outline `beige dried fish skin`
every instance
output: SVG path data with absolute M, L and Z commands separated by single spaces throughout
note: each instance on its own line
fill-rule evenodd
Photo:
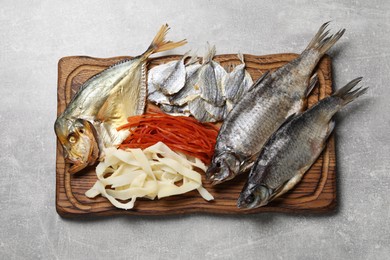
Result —
M 132 59 L 121 62 L 101 72 L 84 83 L 69 104 L 65 110 L 57 119 L 55 123 L 55 132 L 63 148 L 65 159 L 73 164 L 69 171 L 71 173 L 77 172 L 89 165 L 93 165 L 101 154 L 102 148 L 117 144 L 122 141 L 126 137 L 128 133 L 116 130 L 117 127 L 127 122 L 127 117 L 140 114 L 144 111 L 146 100 L 146 61 L 151 54 L 175 48 L 184 45 L 186 41 L 175 42 L 165 41 L 165 35 L 169 29 L 167 25 L 163 25 L 155 37 L 147 50 L 142 54 Z

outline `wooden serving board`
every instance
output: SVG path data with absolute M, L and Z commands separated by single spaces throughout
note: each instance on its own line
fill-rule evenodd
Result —
M 316 162 L 304 176 L 301 182 L 288 193 L 264 207 L 250 210 L 244 210 L 236 208 L 236 201 L 248 174 L 241 175 L 232 180 L 214 187 L 203 178 L 204 187 L 213 194 L 215 200 L 211 202 L 205 201 L 196 190 L 183 195 L 169 197 L 157 200 L 138 199 L 135 204 L 135 208 L 131 210 L 124 210 L 118 209 L 111 205 L 108 200 L 100 196 L 93 199 L 88 198 L 83 194 L 91 188 L 97 179 L 93 167 L 88 168 L 73 176 L 67 173 L 69 165 L 65 164 L 61 146 L 57 140 L 56 181 L 56 205 L 57 211 L 61 216 L 70 217 L 81 215 L 116 215 L 120 214 L 135 215 L 160 215 L 202 212 L 224 214 L 242 214 L 266 212 L 283 212 L 296 213 L 303 212 L 316 213 L 332 211 L 336 205 L 336 177 L 335 167 L 336 163 L 334 140 L 333 136 L 329 139 L 327 147 Z M 58 65 L 58 116 L 62 113 L 72 97 L 86 80 L 111 65 L 127 57 L 106 58 L 106 59 L 76 56 L 62 58 Z M 268 70 L 273 70 L 296 58 L 297 54 L 277 54 L 262 56 L 244 55 L 248 71 L 255 80 Z M 314 89 L 308 100 L 308 107 L 332 93 L 331 66 L 331 59 L 326 55 L 320 62 L 317 68 L 319 79 L 319 86 Z M 240 62 L 236 55 L 220 55 L 215 57 L 216 61 L 220 62 L 223 67 L 228 68 L 239 64 Z M 166 56 L 149 60 L 148 68 L 179 58 L 179 56 Z M 65 178 L 71 178 L 71 189 L 66 192 L 65 185 Z

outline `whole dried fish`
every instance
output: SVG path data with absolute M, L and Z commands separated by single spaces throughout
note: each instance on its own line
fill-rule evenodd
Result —
M 299 112 L 303 110 L 305 98 L 308 94 L 310 87 L 308 87 L 312 72 L 318 62 L 328 49 L 332 47 L 343 34 L 345 30 L 341 30 L 334 35 L 327 37 L 329 31 L 324 32 L 328 24 L 322 25 L 318 32 L 300 56 L 272 73 L 267 73 L 253 84 L 249 90 L 234 107 L 225 120 L 221 128 L 218 136 L 214 154 L 211 165 L 208 169 L 206 176 L 215 184 L 234 178 L 238 174 L 247 170 L 252 166 L 255 159 L 263 146 L 270 136 L 276 131 L 289 115 Z
M 200 90 L 200 95 L 203 99 L 216 106 L 224 106 L 225 102 L 225 98 L 223 97 L 222 88 L 222 81 L 224 77 L 225 77 L 227 73 L 221 65 L 213 60 L 216 53 L 216 49 L 214 45 L 213 47 L 208 46 L 208 51 L 203 60 L 202 66 L 200 69 L 198 79 L 196 85 Z
M 310 109 L 303 113 L 289 120 L 276 132 L 272 136 L 265 145 L 251 170 L 249 177 L 239 197 L 237 204 L 238 208 L 254 208 L 266 205 L 271 201 L 285 193 L 294 187 L 302 178 L 305 173 L 317 159 L 326 145 L 326 141 L 334 127 L 333 115 L 347 104 L 367 92 L 367 88 L 351 90 L 360 82 L 361 78 L 357 78 L 349 83 L 344 87 L 337 91 L 331 96 L 320 101 Z
M 143 54 L 131 59 L 123 61 L 107 69 L 85 82 L 64 111 L 57 119 L 55 123 L 55 132 L 63 148 L 65 160 L 73 165 L 69 170 L 70 173 L 78 172 L 87 166 L 94 164 L 101 155 L 102 148 L 118 144 L 122 142 L 130 132 L 126 131 L 116 131 L 117 127 L 127 122 L 129 116 L 137 115 L 143 113 L 146 101 L 146 63 L 148 58 L 151 54 L 175 48 L 184 45 L 186 41 L 175 42 L 165 41 L 165 37 L 168 30 L 168 25 L 162 26 L 149 47 Z

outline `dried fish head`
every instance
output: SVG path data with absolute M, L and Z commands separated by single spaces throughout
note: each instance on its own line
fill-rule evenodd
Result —
M 236 176 L 240 169 L 241 161 L 238 156 L 231 152 L 227 151 L 223 151 L 223 152 L 213 157 L 211 164 L 206 173 L 206 178 L 210 181 L 215 185 L 228 180 L 232 179 Z
M 75 173 L 83 169 L 89 165 L 93 165 L 99 157 L 99 150 L 98 143 L 96 139 L 96 132 L 93 126 L 89 121 L 82 119 L 77 119 L 73 121 L 67 120 L 63 117 L 59 117 L 56 121 L 55 126 L 55 131 L 62 146 L 64 150 L 64 156 L 66 161 L 73 164 L 69 170 L 71 174 Z
M 269 200 L 271 196 L 271 192 L 270 189 L 265 186 L 261 185 L 260 185 L 248 184 L 250 185 L 246 185 L 241 193 L 239 198 L 237 202 L 237 207 L 240 208 L 245 208 L 250 209 L 260 207 L 268 204 Z

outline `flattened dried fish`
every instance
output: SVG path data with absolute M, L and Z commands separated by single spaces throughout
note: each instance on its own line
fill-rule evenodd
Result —
M 222 93 L 222 81 L 224 77 L 225 77 L 227 73 L 222 66 L 218 63 L 212 60 L 216 53 L 216 49 L 214 45 L 213 47 L 208 46 L 208 51 L 203 61 L 202 66 L 200 69 L 198 80 L 196 84 L 200 90 L 200 95 L 203 99 L 216 106 L 223 106 L 225 102 L 225 99 Z
M 245 70 L 245 66 L 244 57 L 240 52 L 238 56 L 242 63 L 234 68 L 233 71 L 227 74 L 223 81 L 223 91 L 225 98 L 234 104 L 240 100 L 242 96 L 249 88 L 253 83 L 252 79 L 249 73 Z
M 163 104 L 163 105 L 160 106 L 160 109 L 166 113 L 171 115 L 178 116 L 190 116 L 190 110 L 188 105 L 180 106 L 175 106 Z
M 334 35 L 327 37 L 329 33 L 324 31 L 329 23 L 325 23 L 320 29 L 308 46 L 299 57 L 275 71 L 263 77 L 257 81 L 234 107 L 225 120 L 221 128 L 218 136 L 214 154 L 211 165 L 208 169 L 206 176 L 215 184 L 234 178 L 237 175 L 249 169 L 265 143 L 274 132 L 279 128 L 289 115 L 299 112 L 303 109 L 304 101 L 306 97 L 311 74 L 320 59 L 328 49 L 332 47 L 343 34 L 345 30 L 341 30 Z
M 266 205 L 274 199 L 282 195 L 294 187 L 301 179 L 305 173 L 316 160 L 324 148 L 328 137 L 334 128 L 333 115 L 347 104 L 366 92 L 368 88 L 352 90 L 362 78 L 357 78 L 346 85 L 346 86 L 335 92 L 335 94 L 320 101 L 310 109 L 286 122 L 277 132 L 273 134 L 262 150 L 251 171 L 248 179 L 239 197 L 237 204 L 238 208 L 254 208 Z
M 200 97 L 196 97 L 195 99 L 191 100 L 188 104 L 188 105 L 190 112 L 198 121 L 203 122 L 215 122 L 216 120 L 209 114 L 205 108 L 205 103 L 207 103 L 207 101 L 206 101 Z
M 117 131 L 116 128 L 121 125 L 126 123 L 129 116 L 137 115 L 143 113 L 146 101 L 146 63 L 148 58 L 151 54 L 175 48 L 184 45 L 187 41 L 174 42 L 166 41 L 165 37 L 168 30 L 168 25 L 163 25 L 146 51 L 141 55 L 129 60 L 125 60 L 107 69 L 93 77 L 83 84 L 78 92 L 73 98 L 65 110 L 57 119 L 55 123 L 55 132 L 63 148 L 66 161 L 73 164 L 69 171 L 71 173 L 75 173 L 85 168 L 86 166 L 94 164 L 101 155 L 102 148 L 118 144 L 124 140 L 128 135 L 128 131 Z M 66 183 L 66 187 L 70 187 L 70 183 Z
M 186 72 L 185 68 L 184 61 L 188 56 L 188 52 L 179 60 L 170 62 L 153 67 L 149 72 L 148 79 L 148 84 L 153 86 L 156 89 L 160 91 L 166 95 L 171 95 L 176 93 L 181 90 L 184 86 L 186 77 Z
M 216 122 L 223 120 L 223 119 L 226 114 L 226 106 L 216 106 L 206 101 L 202 103 L 205 109 L 215 121 Z
M 148 100 L 156 104 L 167 104 L 167 105 L 171 104 L 171 103 L 167 96 L 163 94 L 160 90 L 156 89 L 155 84 L 151 83 L 151 80 L 148 80 Z
M 169 97 L 170 102 L 175 105 L 181 106 L 187 103 L 192 100 L 198 96 L 199 96 L 200 92 L 198 88 L 195 88 L 195 85 L 198 80 L 199 72 L 199 70 L 201 66 L 198 62 L 198 58 L 195 56 L 193 56 L 186 65 L 186 81 L 184 87 L 177 93 Z

